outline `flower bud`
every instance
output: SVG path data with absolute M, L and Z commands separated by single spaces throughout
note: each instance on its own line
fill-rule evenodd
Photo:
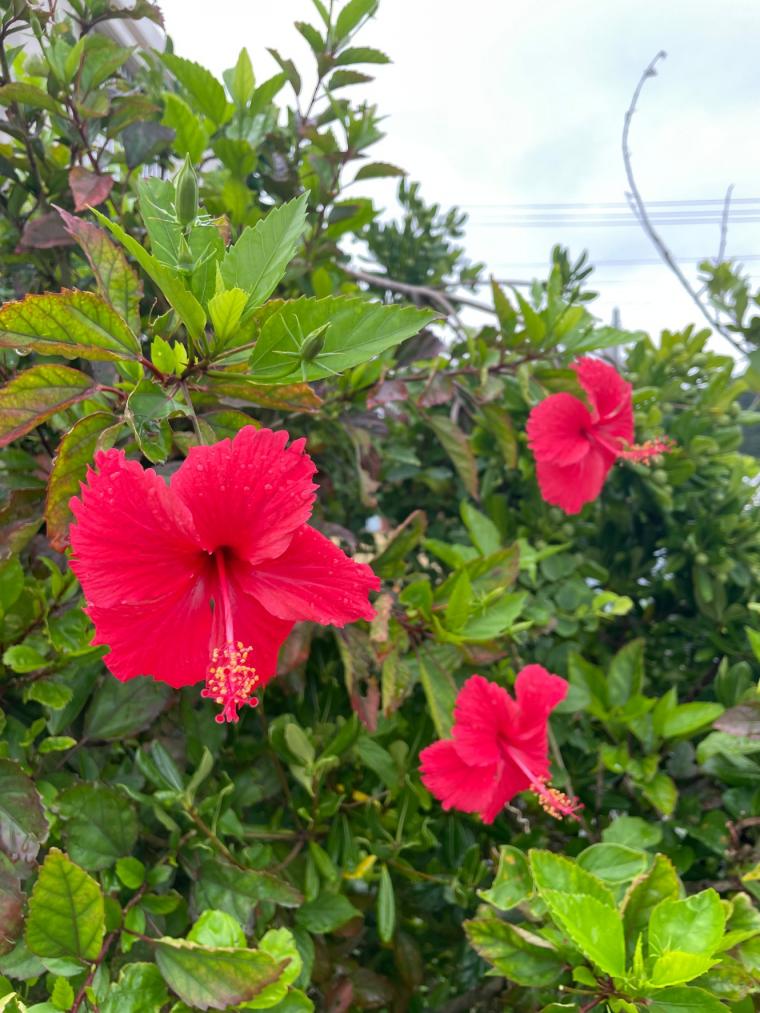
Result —
M 188 225 L 195 221 L 198 211 L 198 180 L 188 154 L 174 181 L 175 189 L 175 210 L 177 221 L 183 225 Z
M 325 333 L 328 323 L 312 331 L 305 339 L 300 349 L 300 357 L 302 362 L 309 363 L 314 361 L 323 350 L 325 338 Z
M 184 235 L 180 235 L 178 247 L 177 266 L 179 271 L 187 274 L 192 273 L 195 265 L 194 258 L 186 239 Z

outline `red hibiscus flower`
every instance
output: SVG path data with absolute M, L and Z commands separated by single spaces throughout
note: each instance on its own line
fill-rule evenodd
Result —
M 375 615 L 367 594 L 380 586 L 370 567 L 352 561 L 328 539 L 307 524 L 317 490 L 311 478 L 316 470 L 300 439 L 287 446 L 288 433 L 245 427 L 232 439 L 192 449 L 169 483 L 115 449 L 98 453 L 79 497 L 70 501 L 76 520 L 71 526 L 72 567 L 81 583 L 96 633 L 93 643 L 110 647 L 104 662 L 120 681 L 147 674 L 176 688 L 207 680 L 202 694 L 223 706 L 217 721 L 237 721 L 239 707 L 258 702 L 253 694 L 275 674 L 278 650 L 297 620 L 339 625 Z
M 612 366 L 596 359 L 582 358 L 572 365 L 587 396 L 588 405 L 568 392 L 550 395 L 530 412 L 527 424 L 528 443 L 535 457 L 538 483 L 544 500 L 561 508 L 568 514 L 578 513 L 584 505 L 598 497 L 608 473 L 618 457 L 643 462 L 669 449 L 668 441 L 651 441 L 642 446 L 633 446 L 634 426 L 631 387 Z
M 515 686 L 516 700 L 503 688 L 476 674 L 465 682 L 456 700 L 452 739 L 438 741 L 420 753 L 422 781 L 429 791 L 442 802 L 443 808 L 480 813 L 484 823 L 490 824 L 509 801 L 518 793 L 529 790 L 536 794 L 544 810 L 557 818 L 575 813 L 578 804 L 548 784 L 549 768 L 547 725 L 550 711 L 565 697 L 568 686 L 566 681 L 535 664 L 526 667 L 518 674 Z

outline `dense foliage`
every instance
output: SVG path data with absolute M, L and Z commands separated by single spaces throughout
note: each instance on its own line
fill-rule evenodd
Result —
M 66 16 L 51 3 L 1 0 L 0 247 L 4 304 L 0 313 L 0 1010 L 135 1012 L 196 1009 L 351 1010 L 752 1011 L 760 998 L 760 696 L 760 514 L 757 459 L 742 452 L 760 384 L 758 301 L 733 265 L 705 265 L 707 296 L 749 354 L 748 366 L 712 350 L 708 332 L 691 327 L 655 338 L 601 326 L 594 317 L 586 263 L 555 249 L 548 279 L 525 292 L 494 289 L 488 325 L 462 322 L 462 290 L 482 276 L 458 248 L 463 218 L 425 205 L 418 186 L 401 182 L 399 222 L 381 221 L 362 181 L 404 173 L 367 154 L 380 135 L 376 109 L 349 97 L 387 57 L 358 39 L 378 0 L 351 0 L 338 11 L 314 0 L 314 22 L 295 25 L 314 53 L 314 66 L 305 69 L 273 51 L 281 72 L 258 82 L 245 49 L 222 81 L 179 54 L 130 53 L 103 31 L 114 17 L 161 16 L 149 0 L 116 12 L 107 0 L 72 0 Z M 375 620 L 338 629 L 299 624 L 280 655 L 280 675 L 238 725 L 217 725 L 212 703 L 143 677 L 122 684 L 107 674 L 67 558 L 70 503 L 96 450 L 116 445 L 168 477 L 193 445 L 224 439 L 250 423 L 305 436 L 320 473 L 315 524 L 382 579 Z M 569 679 L 570 692 L 551 717 L 554 782 L 583 803 L 580 821 L 551 819 L 527 793 L 486 827 L 476 816 L 444 811 L 420 784 L 418 752 L 450 731 L 456 689 L 475 671 L 506 688 L 529 661 Z M 597 501 L 572 518 L 542 501 L 524 434 L 527 414 L 549 392 L 581 393 L 570 362 L 585 353 L 611 355 L 633 386 L 638 437 L 667 433 L 676 447 L 652 465 L 619 463 Z

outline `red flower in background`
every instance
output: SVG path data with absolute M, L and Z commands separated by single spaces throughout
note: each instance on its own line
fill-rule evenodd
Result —
M 618 458 L 645 462 L 653 456 L 669 449 L 668 441 L 652 441 L 642 446 L 632 446 L 634 433 L 632 388 L 611 365 L 595 359 L 583 358 L 572 365 L 587 396 L 588 404 L 568 393 L 552 394 L 531 411 L 527 424 L 528 443 L 535 457 L 538 483 L 544 500 L 560 507 L 569 514 L 578 513 L 586 503 L 598 498 L 608 473 Z
M 217 721 L 237 721 L 239 707 L 258 703 L 253 693 L 274 675 L 278 651 L 297 620 L 338 625 L 375 616 L 367 592 L 379 589 L 379 580 L 368 566 L 352 561 L 328 539 L 308 525 L 317 489 L 312 479 L 316 469 L 300 439 L 287 447 L 288 433 L 245 427 L 231 440 L 193 448 L 169 483 L 115 449 L 99 453 L 71 507 L 76 519 L 71 528 L 72 568 L 81 582 L 96 635 L 93 643 L 110 647 L 104 662 L 120 681 L 147 674 L 178 689 L 206 679 L 203 695 L 223 706 Z
M 547 813 L 558 818 L 576 813 L 577 803 L 547 784 L 549 777 L 547 728 L 549 713 L 566 696 L 568 685 L 566 681 L 535 664 L 526 667 L 517 675 L 514 700 L 504 688 L 476 674 L 465 682 L 456 700 L 452 739 L 438 741 L 420 753 L 422 783 L 443 804 L 443 808 L 480 813 L 484 823 L 490 824 L 515 795 L 526 790 L 534 792 Z

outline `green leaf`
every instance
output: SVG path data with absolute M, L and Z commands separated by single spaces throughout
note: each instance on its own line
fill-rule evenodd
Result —
M 68 530 L 71 517 L 70 500 L 79 493 L 81 483 L 85 478 L 87 467 L 92 461 L 100 438 L 106 430 L 114 424 L 115 416 L 107 412 L 96 412 L 81 419 L 66 433 L 58 445 L 50 474 L 45 504 L 45 517 L 47 536 L 53 547 L 62 553 L 68 544 Z
M 660 771 L 650 782 L 642 786 L 642 794 L 664 815 L 668 816 L 673 812 L 678 797 L 678 793 L 675 783 L 671 777 Z
M 201 1010 L 213 1009 L 222 1010 L 254 998 L 265 988 L 280 978 L 286 966 L 262 951 L 228 947 L 206 947 L 186 940 L 163 938 L 153 943 L 156 962 L 167 985 L 188 1005 Z
M 460 505 L 460 513 L 473 543 L 480 553 L 485 556 L 494 554 L 501 548 L 502 540 L 499 530 L 491 519 L 474 507 L 468 501 L 463 501 Z
M 40 797 L 32 781 L 13 760 L 0 758 L 0 847 L 11 859 L 32 862 L 36 859 L 40 846 L 47 839 L 48 827 Z
M 110 240 L 104 231 L 92 223 L 72 215 L 61 208 L 57 208 L 67 231 L 77 242 L 84 253 L 91 268 L 100 294 L 136 335 L 141 327 L 139 304 L 143 294 L 142 281 L 128 263 L 122 249 Z
M 74 290 L 64 290 L 60 293 L 30 294 L 20 301 L 7 303 L 0 310 L 0 346 L 49 355 L 59 355 L 69 358 L 88 358 L 93 360 L 114 361 L 139 358 L 141 351 L 139 342 L 119 314 L 99 296 L 92 293 Z
M 700 976 L 708 971 L 717 961 L 704 954 L 691 953 L 675 950 L 670 950 L 657 958 L 651 971 L 648 976 L 649 982 L 653 985 L 659 987 L 682 984 Z
M 620 816 L 602 831 L 602 839 L 604 843 L 612 843 L 621 844 L 636 848 L 646 848 L 655 846 L 662 840 L 662 830 L 657 824 L 649 823 L 640 817 Z
M 377 920 L 378 934 L 382 942 L 387 943 L 391 941 L 394 935 L 396 922 L 396 905 L 393 884 L 386 864 L 382 864 L 380 871 L 380 877 L 377 896 Z
M 302 378 L 298 357 L 306 337 L 327 325 L 322 348 L 317 356 L 304 364 L 305 380 L 312 381 L 342 372 L 369 360 L 415 334 L 436 315 L 431 312 L 410 307 L 369 302 L 362 298 L 341 296 L 316 299 L 303 297 L 285 304 L 265 321 L 250 360 L 252 380 L 261 383 L 283 382 L 289 378 Z
M 473 597 L 471 584 L 466 571 L 462 570 L 457 575 L 450 593 L 445 615 L 445 621 L 448 629 L 455 632 L 461 629 L 469 618 Z
M 622 918 L 617 910 L 612 893 L 602 881 L 568 859 L 545 851 L 531 850 L 530 863 L 537 890 L 546 904 L 553 919 L 591 961 L 606 973 L 616 976 L 624 974 L 626 961 Z
M 220 340 L 215 350 L 220 350 L 223 346 L 235 333 L 238 328 L 248 301 L 248 293 L 240 288 L 230 288 L 223 291 L 218 292 L 208 301 L 208 309 L 215 335 Z
M 663 900 L 653 910 L 649 919 L 648 938 L 650 956 L 657 956 L 673 949 L 688 953 L 711 955 L 717 948 L 722 938 L 725 926 L 725 915 L 719 896 L 715 890 L 708 889 L 682 900 Z
M 339 55 L 335 61 L 335 66 L 342 66 L 351 65 L 359 63 L 386 64 L 391 62 L 390 58 L 384 53 L 376 49 L 368 47 L 354 47 L 345 49 Z
M 229 107 L 222 84 L 208 70 L 197 63 L 170 53 L 164 53 L 161 57 L 166 65 L 192 100 L 192 106 L 211 119 L 215 126 L 220 126 L 228 117 Z
M 607 883 L 614 884 L 629 883 L 646 870 L 651 857 L 644 852 L 621 844 L 609 843 L 593 844 L 580 853 L 576 860 L 579 866 Z
M 203 340 L 206 316 L 202 306 L 195 297 L 186 287 L 180 278 L 165 267 L 140 244 L 116 223 L 111 221 L 95 209 L 92 210 L 99 222 L 107 228 L 132 256 L 159 288 L 186 327 L 191 337 L 197 342 Z
M 356 917 L 361 917 L 361 913 L 354 907 L 344 895 L 323 892 L 317 898 L 302 905 L 296 913 L 296 924 L 307 931 L 316 934 L 322 934 L 334 931 Z
M 356 29 L 362 20 L 375 14 L 378 4 L 378 0 L 349 0 L 340 11 L 336 20 L 334 34 L 335 41 L 341 42 Z
M 646 1005 L 646 1013 L 727 1013 L 727 1007 L 716 998 L 700 988 L 683 987 L 666 988 L 656 992 Z
M 209 142 L 209 132 L 205 127 L 203 122 L 194 111 L 179 95 L 169 91 L 163 93 L 164 109 L 162 123 L 174 131 L 174 139 L 171 143 L 175 153 L 181 158 L 188 154 L 193 163 L 199 163 Z
M 499 862 L 495 879 L 490 889 L 478 891 L 478 897 L 502 911 L 510 910 L 529 898 L 533 893 L 533 884 L 530 870 L 526 856 L 520 849 L 507 845 L 502 845 L 499 850 Z
M 41 957 L 72 957 L 84 960 L 94 960 L 99 953 L 105 931 L 104 900 L 98 883 L 57 849 L 52 848 L 46 857 L 31 895 L 26 926 L 26 944 L 33 953 Z
M 624 928 L 629 941 L 632 945 L 638 936 L 647 926 L 651 912 L 661 901 L 679 898 L 681 890 L 681 884 L 677 873 L 670 860 L 665 855 L 657 854 L 651 868 L 636 879 L 628 890 L 623 901 Z
M 459 634 L 464 641 L 484 641 L 493 639 L 506 633 L 512 626 L 520 614 L 527 599 L 527 592 L 505 593 L 494 602 L 473 613 L 470 619 Z
M 168 423 L 169 418 L 189 415 L 188 406 L 168 395 L 161 387 L 149 380 L 143 378 L 135 387 L 127 400 L 125 416 L 131 427 L 142 453 L 152 462 L 163 462 L 169 455 L 171 448 L 171 430 Z
M 354 748 L 366 767 L 382 780 L 392 793 L 398 792 L 400 779 L 397 767 L 390 753 L 376 741 L 366 735 L 362 735 L 356 742 Z
M 109 741 L 132 737 L 151 725 L 166 706 L 173 693 L 168 686 L 147 678 L 138 678 L 122 683 L 108 674 L 95 694 L 85 718 L 84 735 L 88 740 Z
M 360 167 L 355 176 L 355 181 L 370 179 L 406 176 L 406 171 L 392 164 L 384 162 L 371 162 Z M 334 88 L 338 86 L 335 82 L 335 78 L 341 73 L 344 75 L 350 72 L 336 72 L 331 81 L 330 87 Z
M 427 421 L 452 462 L 466 490 L 473 498 L 478 499 L 479 490 L 477 462 L 470 441 L 463 431 L 448 416 L 440 415 L 431 415 Z
M 760 661 L 760 632 L 750 627 L 746 626 L 744 628 L 751 648 L 755 656 L 756 660 Z
M 87 870 L 96 871 L 109 868 L 120 858 L 131 853 L 138 839 L 138 823 L 133 807 L 124 795 L 114 789 L 90 785 L 78 785 L 63 792 L 56 802 L 64 823 L 64 835 L 68 853 L 73 860 Z
M 20 644 L 6 648 L 2 657 L 3 664 L 16 673 L 28 673 L 46 667 L 47 663 L 45 659 L 36 649 L 26 645 Z
M 624 706 L 629 699 L 641 691 L 644 671 L 644 639 L 637 639 L 624 646 L 613 658 L 609 670 L 608 682 L 609 700 L 613 706 Z
M 499 974 L 516 983 L 530 988 L 555 985 L 563 969 L 564 961 L 549 942 L 517 926 L 492 916 L 466 921 L 464 926 L 467 937 L 478 954 L 492 965 Z
M 104 1001 L 100 1003 L 100 1013 L 151 1013 L 164 1007 L 169 999 L 166 986 L 157 967 L 153 964 L 138 962 L 127 964 L 121 971 L 118 982 L 112 983 Z
M 290 991 L 289 986 L 298 978 L 303 966 L 303 961 L 294 937 L 287 928 L 269 929 L 259 942 L 259 949 L 277 961 L 289 961 L 279 981 L 263 990 L 256 999 L 243 1005 L 242 1009 L 281 1009 L 281 1003 L 285 1002 Z M 296 1009 L 303 1008 L 297 1005 Z
M 719 703 L 699 702 L 692 702 L 679 705 L 666 713 L 661 721 L 657 721 L 655 713 L 655 731 L 664 738 L 669 739 L 680 737 L 689 737 L 699 731 L 708 727 L 723 714 L 724 709 Z
M 255 77 L 250 57 L 246 48 L 241 48 L 235 67 L 230 71 L 226 71 L 224 75 L 229 92 L 236 105 L 240 108 L 245 108 L 253 96 L 255 88 Z
M 63 110 L 59 102 L 41 88 L 25 82 L 14 82 L 0 86 L 0 105 L 6 106 L 17 103 L 38 109 L 43 109 L 51 113 L 62 114 Z
M 360 84 L 369 83 L 375 79 L 371 76 L 355 70 L 336 70 L 332 75 L 326 85 L 326 90 L 331 92 L 340 88 Z M 379 165 L 384 163 L 375 163 Z
M 84 373 L 66 366 L 49 364 L 34 366 L 18 374 L 0 390 L 0 446 L 4 446 L 29 432 L 58 412 L 91 396 L 97 389 L 95 381 Z
M 253 227 L 247 227 L 234 245 L 227 250 L 220 264 L 221 275 L 227 289 L 240 288 L 248 294 L 247 307 L 249 311 L 263 304 L 283 278 L 288 264 L 294 256 L 305 228 L 308 192 L 299 197 L 272 210 Z
M 208 947 L 223 947 L 246 948 L 245 934 L 237 920 L 226 912 L 211 909 L 203 912 L 193 926 L 187 937 L 189 941 Z
M 424 690 L 430 715 L 439 738 L 446 738 L 450 737 L 453 721 L 453 713 L 457 692 L 457 687 L 449 671 L 436 665 L 432 657 L 425 658 L 425 652 L 421 651 L 418 657 L 419 676 Z
M 182 227 L 176 219 L 175 208 L 175 187 L 171 181 L 155 177 L 148 177 L 140 180 L 137 185 L 139 210 L 148 233 L 152 255 L 160 264 L 171 269 L 175 269 L 179 258 Z
M 295 887 L 274 875 L 265 871 L 239 870 L 222 862 L 209 860 L 201 864 L 194 890 L 194 898 L 197 909 L 209 908 L 221 910 L 234 916 L 245 927 L 251 919 L 254 906 L 263 901 L 268 901 L 284 907 L 295 908 L 302 903 L 303 897 Z
M 118 877 L 124 886 L 132 890 L 137 890 L 144 883 L 146 870 L 144 865 L 139 859 L 132 857 L 122 857 L 117 860 L 115 864 L 115 869 Z

